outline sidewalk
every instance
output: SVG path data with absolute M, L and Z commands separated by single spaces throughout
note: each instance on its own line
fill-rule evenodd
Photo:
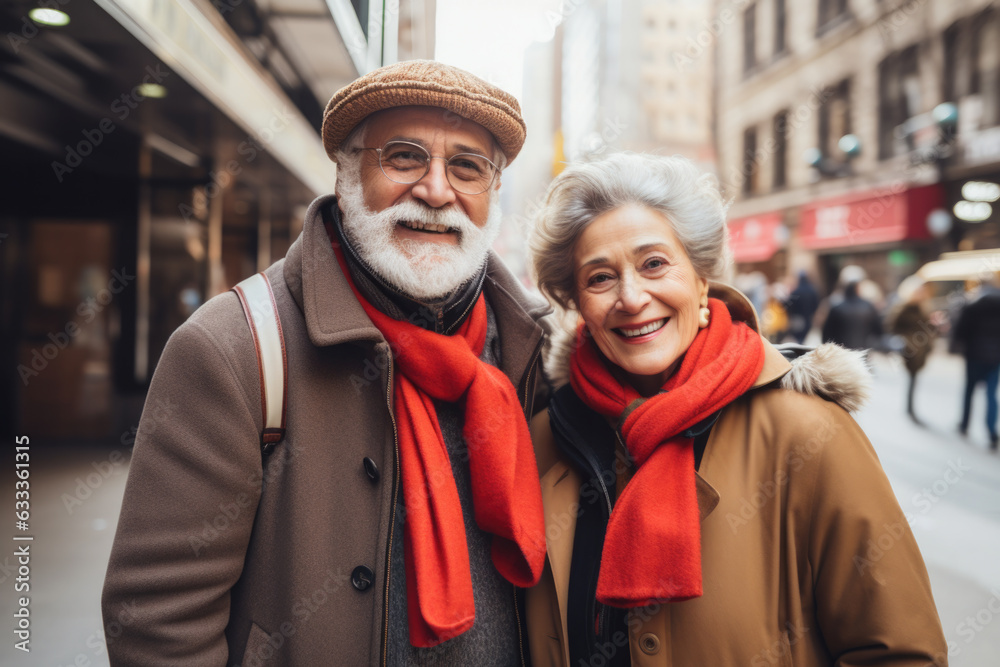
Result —
M 5 619 L 0 650 L 0 664 L 12 667 L 19 665 L 62 667 L 107 666 L 108 661 L 100 610 L 100 595 L 121 503 L 126 478 L 128 449 L 123 447 L 84 445 L 45 446 L 33 443 L 30 452 L 30 511 L 29 530 L 23 533 L 14 530 L 13 521 L 6 527 L 4 541 L 9 545 L 30 544 L 30 591 L 14 592 L 18 566 L 13 546 L 5 547 L 0 554 L 0 618 Z M 30 597 L 30 654 L 13 648 L 12 620 L 20 596 Z M 4 451 L 3 474 L 0 484 L 0 497 L 14 503 L 14 446 Z M 14 532 L 35 537 L 32 542 L 12 542 Z
M 857 417 L 874 445 L 923 553 L 950 651 L 950 664 L 954 667 L 981 667 L 1000 664 L 1000 468 L 1000 456 L 988 450 L 988 436 L 984 422 L 985 396 L 981 387 L 975 397 L 968 438 L 962 438 L 957 431 L 964 387 L 964 362 L 961 357 L 935 352 L 917 379 L 915 409 L 927 428 L 918 427 L 905 414 L 908 375 L 898 359 L 874 354 L 874 394 L 869 404 Z

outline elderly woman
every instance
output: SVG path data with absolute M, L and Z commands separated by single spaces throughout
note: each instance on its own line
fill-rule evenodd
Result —
M 743 294 L 717 282 L 727 267 L 726 209 L 712 181 L 683 159 L 617 154 L 603 161 L 568 168 L 553 183 L 530 240 L 539 287 L 556 305 L 579 321 L 568 344 L 555 343 L 547 361 L 554 392 L 549 407 L 531 423 L 545 503 L 548 564 L 540 585 L 528 592 L 526 608 L 533 665 L 668 665 L 709 667 L 737 665 L 945 665 L 947 650 L 924 565 L 908 524 L 867 438 L 845 409 L 857 409 L 869 378 L 856 353 L 825 345 L 791 364 L 759 334 L 755 312 Z

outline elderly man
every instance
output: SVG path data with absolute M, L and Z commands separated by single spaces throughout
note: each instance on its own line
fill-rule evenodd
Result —
M 523 664 L 522 588 L 537 583 L 544 561 L 545 543 L 538 475 L 525 420 L 534 412 L 543 312 L 489 249 L 498 229 L 500 170 L 516 156 L 524 140 L 524 126 L 515 98 L 464 71 L 427 60 L 382 67 L 335 93 L 325 112 L 322 140 L 339 169 L 336 195 L 317 198 L 288 254 L 265 272 L 277 305 L 287 360 L 287 435 L 272 453 L 262 456 L 263 407 L 254 341 L 237 296 L 228 292 L 209 301 L 172 335 L 153 378 L 146 404 L 170 401 L 170 421 L 143 414 L 102 599 L 111 663 L 200 665 Z

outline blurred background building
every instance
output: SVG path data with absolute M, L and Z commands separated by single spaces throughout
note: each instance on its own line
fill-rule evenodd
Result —
M 0 3 L 0 147 L 6 204 L 0 214 L 0 351 L 7 369 L 0 391 L 0 424 L 52 437 L 109 437 L 136 421 L 148 380 L 169 334 L 204 301 L 282 256 L 299 231 L 307 203 L 333 188 L 335 173 L 318 136 L 324 105 L 334 90 L 381 64 L 439 55 L 513 91 L 520 98 L 529 133 L 521 157 L 503 174 L 502 203 L 508 220 L 496 247 L 527 284 L 525 234 L 551 179 L 566 163 L 624 150 L 686 155 L 717 174 L 726 196 L 732 199 L 730 230 L 738 271 L 774 284 L 805 270 L 829 294 L 842 267 L 858 264 L 884 293 L 942 252 L 1000 247 L 1000 226 L 991 204 L 1000 197 L 1000 13 L 988 0 L 716 0 L 513 0 L 507 5 L 430 0 L 16 0 Z M 509 43 L 491 48 L 476 32 L 485 24 Z M 442 12 L 459 17 L 443 35 L 435 28 Z
M 0 2 L 0 178 L 5 196 L 0 221 L 0 350 L 6 370 L 0 391 L 0 422 L 5 430 L 30 433 L 37 437 L 115 438 L 137 422 L 148 380 L 170 333 L 204 301 L 281 257 L 299 232 L 306 207 L 316 195 L 332 191 L 336 170 L 325 154 L 319 134 L 323 108 L 334 91 L 363 73 L 399 58 L 433 58 L 435 0 L 52 0 Z
M 711 44 L 698 45 L 693 38 L 711 23 L 713 4 L 699 0 L 568 0 L 543 2 L 535 21 L 552 34 L 532 44 L 525 51 L 521 102 L 528 128 L 527 142 L 517 162 L 504 174 L 504 211 L 514 222 L 506 226 L 500 247 L 514 270 L 529 284 L 524 237 L 529 223 L 541 205 L 550 180 L 569 162 L 594 159 L 619 150 L 685 155 L 710 172 L 715 170 L 712 98 L 714 53 Z
M 716 127 L 720 180 L 733 202 L 730 226 L 732 245 L 740 271 L 759 270 L 772 282 L 800 269 L 814 273 L 829 291 L 843 266 L 859 264 L 883 291 L 893 290 L 901 280 L 944 251 L 1000 247 L 997 218 L 989 202 L 996 201 L 1000 144 L 1000 14 L 991 2 L 975 0 L 888 2 L 880 0 L 821 0 L 815 2 L 755 1 L 720 2 L 716 11 L 717 42 Z

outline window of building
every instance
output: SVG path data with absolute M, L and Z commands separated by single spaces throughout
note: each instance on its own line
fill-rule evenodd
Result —
M 756 5 L 751 5 L 744 10 L 743 17 L 744 65 L 744 72 L 748 72 L 756 66 Z
M 847 0 L 819 0 L 818 6 L 817 27 L 817 33 L 820 34 L 837 24 L 847 16 Z
M 786 49 L 786 5 L 785 0 L 775 0 L 774 11 L 775 24 L 774 41 L 774 53 L 777 55 L 784 53 Z
M 778 189 L 785 187 L 787 183 L 787 141 L 789 114 L 788 110 L 783 110 L 774 116 L 772 129 L 774 141 L 773 171 L 772 178 L 772 189 Z
M 837 145 L 841 137 L 851 132 L 850 95 L 850 79 L 846 79 L 824 91 L 823 102 L 819 110 L 819 147 L 824 157 L 834 157 L 841 160 L 843 156 Z
M 979 92 L 979 81 L 977 64 L 978 58 L 978 50 L 977 27 L 971 19 L 964 19 L 953 24 L 944 32 L 944 96 L 946 100 L 956 102 L 962 98 Z
M 369 22 L 368 18 L 369 12 L 369 0 L 351 0 L 352 5 L 361 26 L 363 32 L 367 39 L 368 35 Z
M 978 81 L 982 104 L 981 127 L 990 127 L 1000 124 L 1000 12 L 992 11 L 983 16 L 983 20 L 979 22 L 978 49 L 980 75 Z
M 919 70 L 919 51 L 916 45 L 902 51 L 891 54 L 880 63 L 878 72 L 879 80 L 879 140 L 878 153 L 880 159 L 887 159 L 909 148 L 895 136 L 896 129 L 909 118 L 917 115 L 923 111 Z
M 972 129 L 1000 124 L 1000 20 L 997 12 L 988 10 L 975 16 L 956 22 L 944 32 L 944 60 L 943 93 L 945 100 L 958 104 L 960 108 L 960 115 L 964 115 L 963 124 Z
M 743 194 L 749 196 L 757 191 L 758 171 L 758 166 L 756 158 L 757 148 L 757 131 L 756 127 L 751 127 L 744 130 L 743 143 L 742 169 L 743 177 L 742 190 Z

